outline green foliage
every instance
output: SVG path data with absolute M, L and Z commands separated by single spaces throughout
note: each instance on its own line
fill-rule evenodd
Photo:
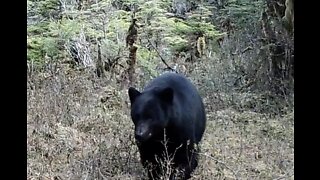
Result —
M 158 34 L 161 34 L 161 39 L 157 39 L 162 43 L 166 44 L 172 52 L 179 52 L 184 51 L 190 48 L 190 44 L 196 41 L 198 35 L 203 34 L 207 38 L 212 39 L 222 35 L 214 28 L 216 27 L 207 21 L 211 13 L 208 7 L 201 4 L 198 9 L 194 11 L 188 16 L 186 20 L 182 20 L 178 18 L 174 17 L 166 17 L 165 14 L 167 9 L 170 9 L 171 1 L 146 1 L 145 3 L 141 3 L 139 9 L 141 10 L 137 12 L 137 16 L 146 27 L 143 30 L 146 34 L 151 35 L 150 39 L 155 39 L 151 37 L 158 36 Z
M 178 21 L 173 24 L 172 23 L 174 32 L 178 34 L 179 35 L 189 35 L 194 34 L 194 28 L 190 26 L 190 25 L 185 22 L 181 20 L 178 20 Z
M 48 37 L 49 38 L 44 38 L 43 41 L 43 48 L 42 46 L 43 51 L 47 54 L 46 55 L 52 58 L 57 57 L 59 54 L 59 46 L 58 42 L 56 38 Z
M 55 58 L 59 56 L 60 51 L 59 42 L 57 38 L 50 37 L 32 36 L 34 37 L 27 38 L 27 60 L 35 62 L 37 65 L 41 65 L 43 64 L 45 55 L 49 56 L 47 57 Z
M 27 0 L 27 12 L 28 14 L 33 12 L 35 8 L 35 3 L 33 1 Z M 34 14 L 35 13 L 31 14 L 34 15 Z
M 232 19 L 232 22 L 234 22 L 240 27 L 248 27 L 248 24 L 254 24 L 259 22 L 258 20 L 260 17 L 260 13 L 262 9 L 265 5 L 264 6 L 264 1 L 258 0 L 260 1 L 247 1 L 241 0 L 243 1 L 230 1 L 226 7 L 226 8 L 221 10 L 222 14 L 224 14 Z
M 79 24 L 75 21 L 67 20 L 62 20 L 61 23 L 53 22 L 55 21 L 40 23 L 36 25 L 29 25 L 27 31 L 28 35 L 27 42 L 27 60 L 29 61 L 31 60 L 39 65 L 41 65 L 44 61 L 44 56 L 46 55 L 52 59 L 56 59 L 63 52 L 61 52 L 64 42 L 74 36 L 80 32 Z
M 167 0 L 160 1 L 138 0 L 125 0 L 119 1 L 105 0 L 97 3 L 94 3 L 83 12 L 67 12 L 66 17 L 72 18 L 63 18 L 59 21 L 45 21 L 32 26 L 28 26 L 28 36 L 30 37 L 28 41 L 28 60 L 32 59 L 41 62 L 45 54 L 51 57 L 57 57 L 62 50 L 61 45 L 70 39 L 78 38 L 82 33 L 87 37 L 94 39 L 98 37 L 105 37 L 102 48 L 105 54 L 116 55 L 121 47 L 125 47 L 125 40 L 126 34 L 131 23 L 131 18 L 132 12 L 126 11 L 135 5 L 137 11 L 134 17 L 138 19 L 138 24 L 143 25 L 138 31 L 141 42 L 147 42 L 146 38 L 150 39 L 168 47 L 170 55 L 176 52 L 189 51 L 191 44 L 195 44 L 196 38 L 199 34 L 204 34 L 206 38 L 213 38 L 220 35 L 213 25 L 208 21 L 210 14 L 210 7 L 202 5 L 191 13 L 185 21 L 178 18 L 166 16 L 167 11 L 173 3 Z M 58 0 L 43 0 L 41 1 L 28 1 L 28 8 L 34 7 L 38 13 L 44 16 L 49 17 L 59 6 Z M 152 65 L 148 60 L 153 59 L 158 59 L 157 55 L 154 51 L 145 49 L 146 44 L 141 44 L 137 52 L 138 62 L 145 63 L 144 67 L 154 71 L 156 63 Z
M 43 63 L 44 62 L 44 58 L 43 58 L 45 53 L 44 52 L 42 47 L 43 47 L 44 42 L 42 37 L 33 37 L 29 38 L 28 36 L 27 41 L 27 60 L 29 61 L 33 61 L 34 63 L 38 65 Z
M 129 27 L 130 23 L 128 20 L 124 19 L 113 19 L 108 23 L 107 27 L 109 32 L 115 32 L 119 33 L 119 31 L 122 32 L 120 31 L 124 32 L 128 32 L 127 31 Z
M 172 37 L 166 37 L 162 40 L 167 43 L 168 43 L 171 48 L 175 51 L 179 52 L 186 51 L 188 48 L 188 41 L 185 39 L 179 36 L 174 36 Z
M 103 39 L 101 43 L 102 44 L 101 49 L 103 53 L 108 55 L 109 56 L 113 57 L 117 56 L 119 49 L 119 45 L 113 40 L 109 38 L 105 38 L 107 39 Z
M 27 27 L 27 33 L 29 36 L 36 35 L 41 35 L 49 31 L 48 22 L 41 22 L 43 23 L 39 23 L 36 25 L 31 25 Z
M 59 0 L 41 0 L 37 1 L 30 1 L 34 3 L 35 7 L 34 7 L 36 12 L 44 17 L 49 18 L 57 14 L 59 10 L 59 6 L 60 4 Z M 30 5 L 32 4 L 31 2 Z
M 52 34 L 59 34 L 59 37 L 66 40 L 71 38 L 80 33 L 82 29 L 82 26 L 80 26 L 84 23 L 80 23 L 82 22 L 76 20 L 62 19 L 60 23 L 51 22 L 49 25 L 51 35 Z
M 137 52 L 137 59 L 139 59 L 138 64 L 140 66 L 149 73 L 149 75 L 154 77 L 158 75 L 158 71 L 157 73 L 156 68 L 157 63 L 153 61 L 156 59 L 158 59 L 158 57 L 156 57 L 156 53 L 151 51 L 148 51 L 147 49 L 139 47 L 138 51 Z

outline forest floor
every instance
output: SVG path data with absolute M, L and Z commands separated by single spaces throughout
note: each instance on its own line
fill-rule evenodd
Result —
M 94 79 L 90 74 L 85 72 L 62 71 L 54 77 L 44 73 L 34 75 L 28 79 L 27 140 L 28 147 L 27 152 L 28 165 L 27 174 L 27 179 L 55 179 L 143 179 L 145 175 L 139 160 L 139 156 L 133 137 L 133 124 L 129 116 L 129 107 L 127 89 L 120 89 L 116 83 Z M 218 105 L 217 97 L 223 105 L 223 100 L 236 95 L 220 92 L 206 92 L 203 96 L 206 107 L 208 121 L 205 133 L 201 145 L 201 152 L 199 166 L 193 174 L 193 179 L 225 179 L 294 179 L 294 123 L 293 110 L 284 109 L 285 113 L 277 115 L 256 112 L 250 109 L 244 109 L 240 111 L 232 107 Z M 246 94 L 238 93 L 236 96 L 245 98 Z

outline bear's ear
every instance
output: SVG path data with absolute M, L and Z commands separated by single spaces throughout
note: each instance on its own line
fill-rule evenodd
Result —
M 128 90 L 128 92 L 131 104 L 133 104 L 135 100 L 141 93 L 139 91 L 132 87 L 131 86 Z
M 173 100 L 173 97 L 174 93 L 172 88 L 168 87 L 164 89 L 159 92 L 160 99 L 167 103 L 172 104 Z

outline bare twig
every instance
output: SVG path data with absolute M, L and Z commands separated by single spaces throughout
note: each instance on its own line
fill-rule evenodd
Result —
M 157 53 L 161 60 L 167 67 L 168 69 L 176 72 L 176 70 L 172 68 L 168 65 L 164 59 L 160 54 L 159 52 L 152 43 L 148 37 L 147 39 L 149 43 Z
M 242 52 L 239 53 L 237 52 L 233 52 L 232 55 L 244 54 L 246 51 L 253 50 L 253 47 L 249 46 L 244 49 L 240 51 Z

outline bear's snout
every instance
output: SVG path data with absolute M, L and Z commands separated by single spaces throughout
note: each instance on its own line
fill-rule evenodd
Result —
M 145 124 L 141 124 L 137 126 L 135 133 L 135 137 L 138 141 L 143 142 L 149 139 L 151 136 L 152 135 L 150 131 L 149 132 L 149 127 Z

